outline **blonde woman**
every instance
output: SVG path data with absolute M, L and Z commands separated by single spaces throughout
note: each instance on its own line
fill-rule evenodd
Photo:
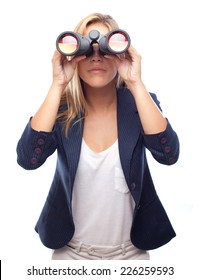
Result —
M 176 134 L 169 122 L 163 115 L 156 95 L 148 92 L 141 77 L 141 57 L 132 45 L 122 54 L 101 53 L 99 40 L 93 40 L 90 47 L 91 51 L 89 55 L 82 54 L 69 57 L 62 54 L 56 49 L 52 59 L 53 71 L 53 80 L 46 98 L 38 110 L 28 123 L 17 145 L 18 163 L 24 168 L 29 170 L 39 168 L 57 149 L 57 164 L 51 187 L 45 204 L 35 228 L 38 233 L 43 244 L 47 247 L 53 249 L 52 259 L 96 260 L 109 259 L 134 259 L 149 259 L 149 250 L 155 249 L 169 242 L 176 234 L 158 197 L 151 177 L 145 153 L 146 148 L 150 151 L 155 160 L 162 164 L 171 165 L 177 161 L 179 154 L 179 142 Z M 95 30 L 102 36 L 120 27 L 111 16 L 95 13 L 83 19 L 73 31 L 87 37 L 90 32 Z

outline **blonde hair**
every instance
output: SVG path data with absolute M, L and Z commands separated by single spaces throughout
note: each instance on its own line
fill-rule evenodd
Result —
M 81 81 L 76 68 L 74 75 L 72 79 L 67 86 L 62 96 L 60 104 L 60 108 L 63 108 L 66 104 L 66 108 L 61 110 L 60 111 L 57 116 L 57 119 L 60 119 L 64 125 L 65 130 L 66 128 L 66 133 L 68 133 L 71 124 L 75 119 L 79 120 L 83 117 L 86 107 L 86 102 L 81 83 Z M 81 20 L 77 26 L 75 27 L 74 32 L 84 34 L 88 26 L 94 23 L 100 23 L 106 26 L 108 29 L 110 31 L 119 27 L 117 23 L 110 15 L 106 15 L 99 13 L 93 13 Z M 117 82 L 117 87 L 119 87 L 123 82 L 118 75 Z

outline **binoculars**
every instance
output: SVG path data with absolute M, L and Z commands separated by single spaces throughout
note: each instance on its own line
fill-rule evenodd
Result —
M 83 36 L 82 34 L 69 31 L 64 32 L 59 35 L 56 41 L 56 47 L 58 51 L 62 54 L 66 56 L 74 56 L 83 55 L 90 56 L 93 52 L 93 46 L 92 48 L 93 43 L 98 43 L 99 47 L 99 51 L 101 55 L 110 54 L 120 54 L 126 52 L 130 45 L 130 38 L 127 32 L 120 29 L 116 29 L 104 35 L 100 34 L 100 32 L 96 30 L 91 30 L 87 36 Z

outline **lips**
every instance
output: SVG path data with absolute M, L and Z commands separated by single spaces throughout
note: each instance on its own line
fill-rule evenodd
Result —
M 96 73 L 105 72 L 105 69 L 104 69 L 100 67 L 94 67 L 90 69 L 89 68 L 89 72 Z

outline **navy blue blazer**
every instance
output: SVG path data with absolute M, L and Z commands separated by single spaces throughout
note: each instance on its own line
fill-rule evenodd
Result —
M 165 131 L 154 135 L 145 135 L 143 131 L 133 96 L 125 87 L 117 90 L 117 112 L 118 134 L 119 152 L 122 167 L 127 184 L 135 201 L 136 205 L 133 215 L 133 221 L 130 236 L 132 243 L 137 247 L 144 250 L 149 250 L 157 248 L 169 242 L 176 234 L 162 205 L 156 192 L 151 176 L 146 158 L 145 149 L 147 148 L 158 162 L 167 165 L 173 164 L 177 161 L 179 154 L 179 141 L 175 132 L 172 128 L 169 122 Z M 57 249 L 62 247 L 68 243 L 72 238 L 75 230 L 71 206 L 73 185 L 79 160 L 84 122 L 84 118 L 82 121 L 74 122 L 70 129 L 67 138 L 61 124 L 57 122 L 52 132 L 38 132 L 32 129 L 29 121 L 17 145 L 17 160 L 20 166 L 28 170 L 35 169 L 41 166 L 46 160 L 51 155 L 57 150 L 57 165 L 51 186 L 44 206 L 35 228 L 38 233 L 43 244 L 47 247 L 53 249 Z M 160 106 L 155 94 L 150 94 L 158 106 Z

